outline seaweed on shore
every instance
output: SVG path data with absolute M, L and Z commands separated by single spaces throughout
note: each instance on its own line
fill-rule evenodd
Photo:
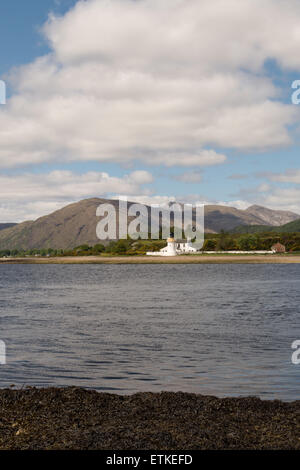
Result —
M 300 449 L 300 401 L 286 403 L 279 401 L 263 401 L 255 397 L 243 398 L 219 398 L 179 392 L 141 393 L 129 396 L 124 396 L 71 387 L 42 389 L 30 388 L 21 390 L 7 389 L 0 390 L 0 449 L 80 449 L 135 450 L 149 449 L 155 450 L 238 449 Z

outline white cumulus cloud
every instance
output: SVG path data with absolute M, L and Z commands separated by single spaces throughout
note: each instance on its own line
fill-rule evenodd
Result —
M 35 219 L 41 215 L 45 215 L 66 205 L 72 202 L 91 197 L 110 197 L 118 193 L 129 197 L 138 194 L 142 196 L 149 193 L 148 189 L 143 188 L 143 185 L 152 182 L 152 175 L 146 171 L 135 171 L 121 178 L 111 176 L 103 172 L 88 172 L 84 174 L 79 174 L 69 171 L 57 171 L 41 174 L 0 175 L 1 200 L 0 204 L 1 222 L 17 222 Z
M 298 108 L 280 103 L 280 91 L 273 83 L 264 66 L 267 59 L 274 59 L 281 68 L 300 70 L 300 40 L 298 19 L 300 14 L 300 3 L 295 0 L 191 0 L 89 0 L 79 2 L 62 17 L 51 16 L 42 30 L 51 47 L 51 53 L 13 71 L 9 78 L 14 92 L 7 105 L 0 110 L 0 167 L 4 168 L 57 161 L 111 161 L 119 163 L 140 162 L 157 165 L 205 166 L 223 163 L 227 159 L 221 149 L 262 150 L 289 144 L 291 140 L 287 127 L 298 117 Z

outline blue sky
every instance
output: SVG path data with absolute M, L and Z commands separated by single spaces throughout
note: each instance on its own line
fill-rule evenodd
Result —
M 245 12 L 240 11 L 235 0 L 228 2 L 227 20 L 223 20 L 218 0 L 206 4 L 193 1 L 171 2 L 167 0 L 159 5 L 155 0 L 123 1 L 90 0 L 79 2 L 75 0 L 12 0 L 1 4 L 0 29 L 0 79 L 7 81 L 8 103 L 0 108 L 0 189 L 1 193 L 0 222 L 35 218 L 84 197 L 128 195 L 128 198 L 155 202 L 173 197 L 181 200 L 231 204 L 243 208 L 256 203 L 279 209 L 300 211 L 299 138 L 299 110 L 291 101 L 291 83 L 300 77 L 300 61 L 295 55 L 298 45 L 293 29 L 295 13 L 271 1 L 253 2 L 245 0 Z M 202 17 L 208 9 L 215 20 L 215 31 L 206 30 Z M 260 7 L 267 13 L 281 18 L 280 23 L 266 26 Z M 250 35 L 234 30 L 244 23 L 249 26 Z M 277 43 L 274 34 L 286 38 Z M 50 12 L 54 15 L 45 28 Z M 218 29 L 218 21 L 226 26 Z M 155 32 L 159 28 L 160 43 Z M 227 45 L 223 52 L 220 43 Z
M 50 11 L 52 11 L 58 14 L 63 14 L 76 3 L 76 0 L 28 0 L 24 1 L 20 0 L 9 0 L 11 1 L 2 2 L 0 20 L 0 38 L 1 50 L 0 73 L 2 76 L 12 67 L 32 61 L 36 57 L 50 51 L 46 41 L 42 39 L 38 29 L 46 22 Z

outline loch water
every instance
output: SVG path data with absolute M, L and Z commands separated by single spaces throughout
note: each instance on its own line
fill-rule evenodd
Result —
M 244 396 L 255 395 L 265 399 L 295 400 L 299 398 L 300 365 L 292 364 L 292 342 L 300 338 L 300 264 L 263 265 L 246 264 L 126 265 L 15 265 L 0 265 L 0 339 L 6 343 L 6 364 L 0 365 L 0 386 L 78 386 L 128 395 L 139 391 L 183 391 L 222 396 Z

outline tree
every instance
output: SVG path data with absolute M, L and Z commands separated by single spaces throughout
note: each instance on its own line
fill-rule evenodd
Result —
M 259 241 L 259 239 L 257 235 L 247 234 L 248 235 L 244 235 L 238 238 L 237 243 L 239 249 L 245 251 L 258 249 Z
M 223 230 L 221 230 L 219 237 L 217 241 L 216 248 L 218 250 L 222 250 L 226 251 L 232 249 L 235 243 L 231 236 L 228 234 Z
M 96 244 L 93 248 L 93 250 L 92 248 L 93 253 L 98 254 L 103 253 L 105 250 L 105 246 L 102 244 Z
M 216 239 L 209 239 L 205 240 L 203 248 L 204 251 L 214 251 L 216 249 L 217 241 Z

